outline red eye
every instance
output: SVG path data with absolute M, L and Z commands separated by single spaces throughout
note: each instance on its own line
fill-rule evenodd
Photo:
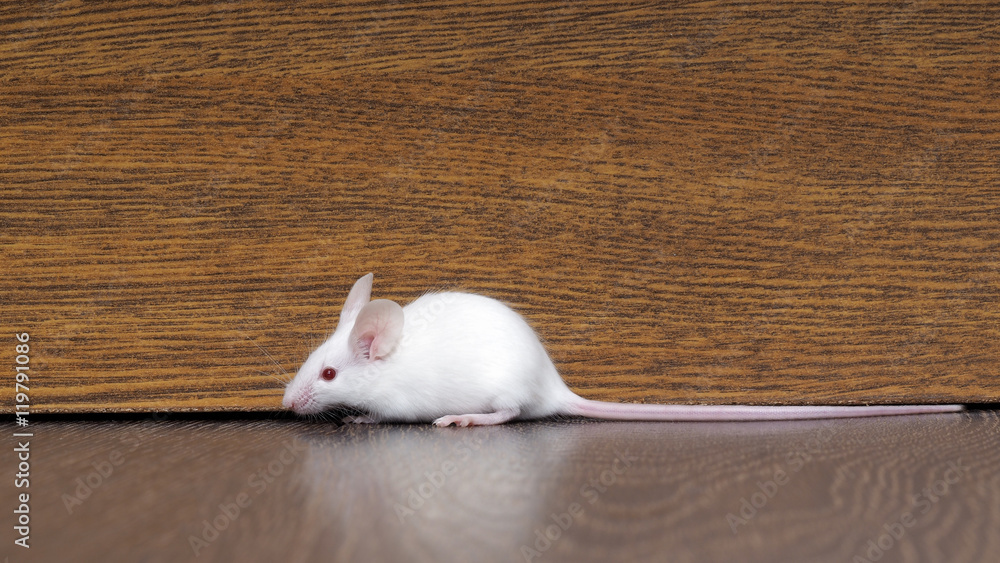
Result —
M 336 376 L 336 370 L 328 367 L 323 370 L 321 375 L 324 380 L 329 381 L 333 380 Z

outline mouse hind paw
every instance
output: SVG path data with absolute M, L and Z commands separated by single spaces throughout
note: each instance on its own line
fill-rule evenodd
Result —
M 520 413 L 519 409 L 502 409 L 492 413 L 454 415 L 444 416 L 435 420 L 433 424 L 439 427 L 446 427 L 452 425 L 463 427 L 472 426 L 498 425 L 506 422 L 516 417 Z

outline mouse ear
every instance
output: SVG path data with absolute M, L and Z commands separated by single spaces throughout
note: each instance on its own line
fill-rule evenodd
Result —
M 352 353 L 357 357 L 371 359 L 379 359 L 384 357 L 395 348 L 401 338 L 404 319 L 403 308 L 393 301 L 384 299 L 368 302 L 360 311 L 349 338 Z
M 357 280 L 353 286 L 348 296 L 342 309 L 339 323 L 344 324 L 354 320 L 358 315 L 361 310 L 370 300 L 373 278 L 373 274 L 369 273 Z

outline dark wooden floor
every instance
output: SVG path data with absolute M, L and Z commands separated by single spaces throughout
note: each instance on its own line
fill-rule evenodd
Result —
M 219 420 L 48 421 L 31 425 L 31 549 L 15 547 L 10 536 L 16 459 L 12 446 L 2 449 L 4 555 L 11 561 L 675 561 L 900 561 L 996 562 L 1000 548 L 1000 414 L 992 410 L 960 414 L 851 420 L 768 423 L 608 423 L 557 421 L 468 429 L 421 426 L 347 426 L 287 419 Z

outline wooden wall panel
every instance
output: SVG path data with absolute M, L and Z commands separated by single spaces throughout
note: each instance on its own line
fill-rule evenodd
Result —
M 43 12 L 35 3 L 8 3 L 0 9 L 0 194 L 4 363 L 14 366 L 14 331 L 31 333 L 32 403 L 36 411 L 256 410 L 280 408 L 276 369 L 258 345 L 291 373 L 331 328 L 352 280 L 372 270 L 376 296 L 408 301 L 428 289 L 451 288 L 481 292 L 508 301 L 535 325 L 571 386 L 592 399 L 701 403 L 991 402 L 1000 399 L 1000 272 L 1000 7 L 992 3 L 829 4 L 785 1 L 759 4 L 443 3 L 398 4 L 264 3 L 60 3 Z M 12 378 L 0 388 L 0 411 L 13 409 Z

